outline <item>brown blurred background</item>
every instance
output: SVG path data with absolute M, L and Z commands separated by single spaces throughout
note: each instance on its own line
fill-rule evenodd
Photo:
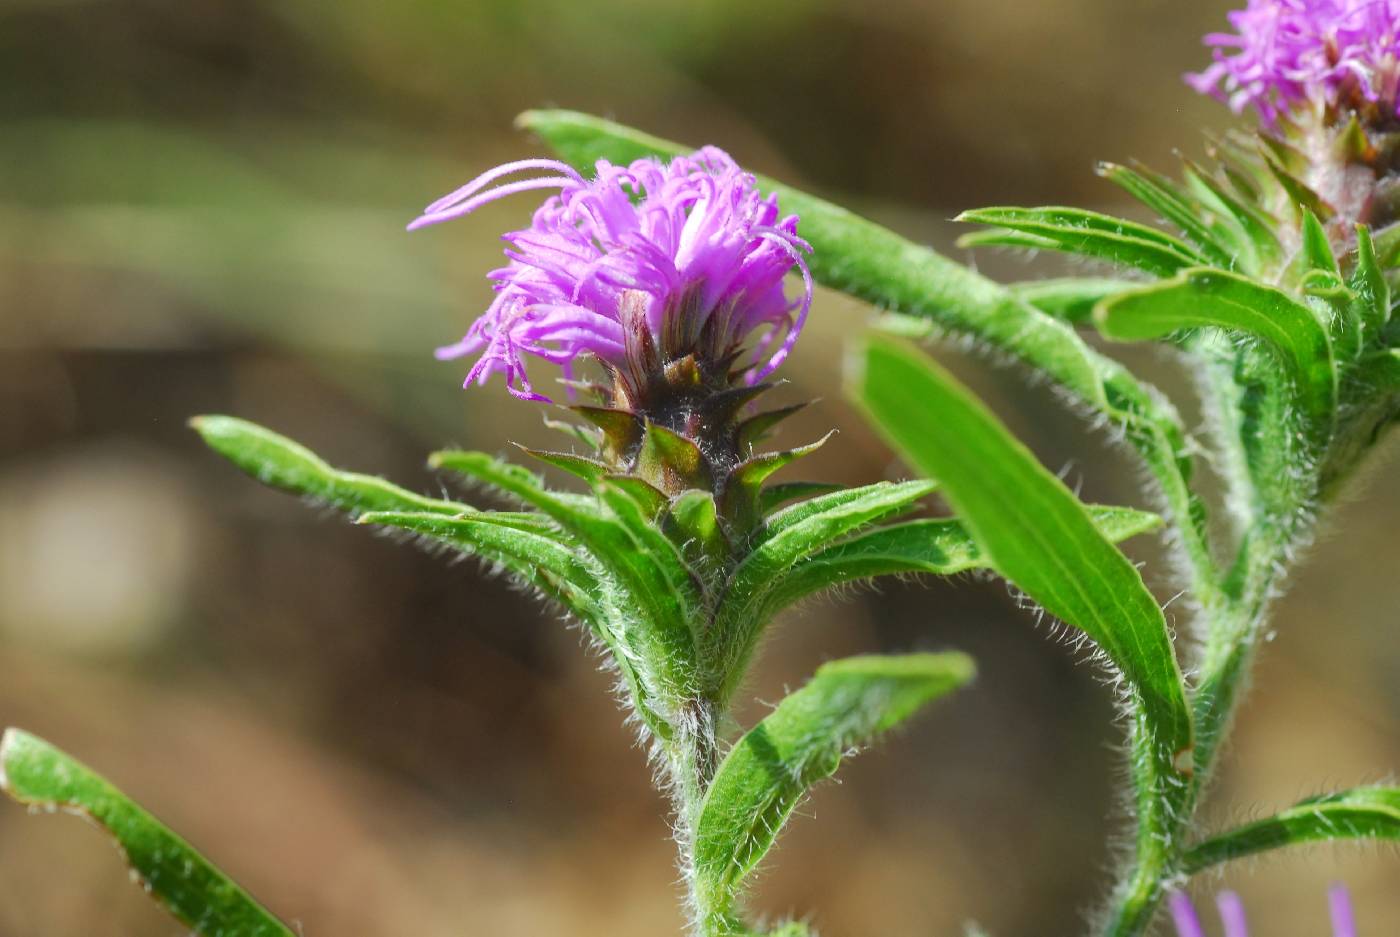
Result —
M 510 128 L 518 110 L 550 104 L 590 110 L 687 141 L 720 143 L 748 164 L 837 197 L 911 235 L 950 251 L 956 211 L 984 203 L 1082 203 L 1127 210 L 1091 171 L 1095 158 L 1140 158 L 1163 167 L 1230 116 L 1182 87 L 1178 74 L 1205 61 L 1198 36 L 1221 26 L 1228 3 L 1155 0 L 791 0 L 654 3 L 624 0 L 435 3 L 419 0 L 0 0 L 0 722 L 25 726 L 89 761 L 173 824 L 308 936 L 649 937 L 679 933 L 676 874 L 661 800 L 580 635 L 475 566 L 427 555 L 260 488 L 203 449 L 183 424 L 195 412 L 232 412 L 289 433 L 339 463 L 437 491 L 422 456 L 445 443 L 496 450 L 544 438 L 539 408 L 511 401 L 500 387 L 460 392 L 464 364 L 432 361 L 485 304 L 500 233 L 528 217 L 528 197 L 411 237 L 401 229 L 422 205 L 486 167 L 542 149 Z M 1102 894 L 1121 819 L 1113 791 L 1119 733 L 1098 675 L 1029 621 L 997 582 L 901 583 L 814 605 L 782 622 L 752 683 L 754 699 L 773 701 L 825 659 L 864 651 L 963 648 L 980 661 L 980 681 L 877 750 L 850 763 L 805 806 L 767 868 L 755 904 L 767 913 L 806 912 L 828 937 L 955 935 L 972 919 L 999 937 L 1073 935 Z M 1292 583 L 1208 815 L 1224 825 L 1329 787 L 1381 780 L 1400 764 L 1400 673 L 1394 460 L 1383 458 Z M 92 829 L 0 804 L 0 934 L 61 937 L 180 933 L 129 884 L 116 852 Z M 1243 890 L 1263 937 L 1325 934 L 1324 888 L 1335 877 L 1352 883 L 1367 937 L 1400 933 L 1400 860 L 1392 850 L 1346 847 L 1298 852 L 1228 870 L 1222 882 Z M 825 292 L 789 368 L 791 398 L 824 397 L 788 434 L 796 442 L 841 427 L 809 474 L 855 484 L 901 473 L 843 402 L 833 375 L 869 311 Z M 946 354 L 1040 454 L 1094 499 L 1138 503 L 1135 465 L 1017 375 Z M 1163 601 L 1176 591 L 1157 547 L 1132 544 Z M 1056 266 L 981 255 L 976 261 L 999 276 L 1035 277 Z M 1131 359 L 1180 392 L 1171 364 L 1139 353 Z

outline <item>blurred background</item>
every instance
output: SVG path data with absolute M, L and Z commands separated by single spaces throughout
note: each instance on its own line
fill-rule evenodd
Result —
M 432 360 L 486 304 L 501 233 L 526 221 L 532 200 L 506 200 L 454 224 L 405 235 L 419 207 L 490 165 L 542 151 L 511 125 L 517 111 L 548 104 L 589 110 L 692 143 L 720 143 L 746 164 L 837 198 L 909 235 L 951 252 L 956 211 L 983 203 L 1081 203 L 1131 212 L 1091 171 L 1096 158 L 1139 158 L 1163 168 L 1231 117 L 1183 88 L 1178 75 L 1206 61 L 1198 37 L 1222 26 L 1229 3 L 1156 0 L 772 0 L 753 2 L 318 0 L 0 0 L 0 722 L 24 726 L 87 760 L 172 824 L 307 935 L 646 937 L 679 933 L 677 878 L 663 805 L 581 635 L 474 565 L 429 556 L 259 487 L 204 450 L 183 424 L 196 412 L 234 412 L 298 438 L 335 462 L 437 492 L 422 457 L 445 443 L 493 450 L 545 440 L 540 408 L 512 401 L 499 386 L 461 392 L 464 363 Z M 957 935 L 973 919 L 998 937 L 1074 935 L 1103 893 L 1122 818 L 1110 781 L 1121 770 L 1107 690 L 993 581 L 887 584 L 782 620 L 751 685 L 754 701 L 773 701 L 827 659 L 865 651 L 964 648 L 980 661 L 980 681 L 857 761 L 807 803 L 768 866 L 754 904 L 766 914 L 807 913 L 827 936 Z M 1325 788 L 1381 780 L 1400 766 L 1400 587 L 1393 570 L 1400 501 L 1384 455 L 1291 582 L 1208 817 L 1224 826 Z M 93 829 L 0 803 L 0 934 L 63 937 L 180 933 L 129 884 L 117 852 Z M 1400 934 L 1400 858 L 1387 849 L 1306 850 L 1233 868 L 1200 888 L 1240 888 L 1263 936 L 1326 933 L 1324 888 L 1335 878 L 1353 885 L 1365 935 Z M 858 484 L 902 472 L 843 402 L 837 380 L 844 341 L 862 331 L 870 310 L 823 292 L 787 373 L 789 398 L 823 397 L 786 432 L 794 444 L 841 427 L 807 475 Z M 1095 500 L 1135 502 L 1136 466 L 1019 376 L 951 352 L 944 355 L 1044 458 Z M 1164 602 L 1176 592 L 1159 548 L 1148 537 L 1130 547 Z M 969 259 L 1000 277 L 1029 278 L 1062 268 L 987 255 Z M 1186 393 L 1171 361 L 1133 356 L 1163 386 Z

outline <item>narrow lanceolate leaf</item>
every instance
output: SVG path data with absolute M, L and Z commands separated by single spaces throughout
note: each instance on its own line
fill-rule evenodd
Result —
M 1148 171 L 1135 169 L 1112 163 L 1102 163 L 1098 168 L 1099 174 L 1118 185 L 1179 229 L 1212 264 L 1228 269 L 1234 267 L 1237 247 L 1231 233 L 1217 222 L 1211 224 L 1202 219 L 1208 214 L 1174 183 Z
M 1273 816 L 1243 826 L 1212 838 L 1190 849 L 1184 857 L 1183 866 L 1186 873 L 1194 873 L 1219 863 L 1294 844 L 1350 839 L 1363 840 L 1400 840 L 1400 787 L 1363 787 L 1305 800 Z
M 201 937 L 292 937 L 294 933 L 176 834 L 90 769 L 38 738 L 15 729 L 7 729 L 0 745 L 0 787 L 16 801 L 44 810 L 61 810 L 88 818 L 112 834 L 138 882 L 167 911 Z
M 1283 255 L 1283 249 L 1274 231 L 1274 224 L 1257 210 L 1231 195 L 1205 170 L 1188 160 L 1184 162 L 1183 175 L 1187 190 L 1210 211 L 1226 221 L 1236 233 L 1237 241 L 1244 256 L 1242 266 L 1246 269 L 1257 269 L 1277 261 Z
M 309 450 L 289 439 L 256 424 L 230 416 L 210 415 L 191 418 L 190 424 L 209 446 L 264 484 L 308 497 L 356 515 L 370 511 L 398 511 L 461 514 L 475 510 L 468 505 L 416 495 L 376 477 L 334 469 Z
M 722 761 L 703 803 L 697 827 L 695 855 L 697 886 L 706 907 L 727 910 L 739 885 L 769 849 L 783 824 L 812 785 L 832 775 L 849 749 L 866 744 L 914 714 L 923 705 L 970 681 L 974 673 L 973 661 L 961 654 L 921 654 L 897 657 L 857 657 L 825 664 L 804 687 L 785 698 L 777 708 L 739 741 Z
M 1240 275 L 1212 269 L 1193 269 L 1176 278 L 1112 297 L 1103 303 L 1094 315 L 1101 331 L 1109 338 L 1129 341 L 1158 338 L 1183 329 L 1206 327 L 1252 336 L 1262 341 L 1280 362 L 1315 425 L 1329 425 L 1334 405 L 1336 377 L 1328 331 L 1309 308 L 1279 290 Z
M 831 483 L 803 482 L 789 482 L 765 486 L 760 493 L 758 506 L 760 515 L 766 517 L 778 510 L 787 502 L 809 498 L 842 490 L 843 486 Z
M 599 584 L 593 573 L 575 552 L 551 537 L 537 531 L 519 529 L 510 519 L 498 520 L 493 512 L 484 511 L 457 517 L 428 513 L 396 512 L 368 512 L 359 519 L 359 523 L 397 528 L 430 538 L 463 553 L 500 564 L 520 579 L 540 588 L 564 604 L 592 627 L 598 627 L 600 615 L 596 600 Z
M 625 621 L 610 615 L 614 638 L 622 653 L 635 656 L 646 697 L 663 701 L 670 708 L 695 691 L 689 683 L 696 666 L 692 625 L 700 599 L 691 585 L 690 572 L 680 561 L 673 544 L 657 533 L 665 543 L 665 550 L 649 550 L 637 542 L 630 527 L 642 510 L 628 495 L 605 481 L 602 486 L 611 492 L 609 508 L 620 508 L 630 512 L 625 522 L 603 507 L 595 496 L 573 496 L 547 490 L 537 475 L 479 452 L 446 451 L 432 454 L 429 464 L 479 480 L 543 512 L 572 535 L 625 593 L 610 599 L 625 604 Z M 667 719 L 676 713 L 665 710 L 658 714 Z
M 936 487 L 926 480 L 899 484 L 883 483 L 822 496 L 799 503 L 771 517 L 745 558 L 728 577 L 707 633 L 701 658 L 710 669 L 707 688 L 717 700 L 726 701 L 746 669 L 745 665 L 771 616 L 767 595 L 780 583 L 782 575 L 797 562 L 871 523 L 904 514 Z
M 962 246 L 1006 244 L 1015 247 L 1036 246 L 1103 260 L 1110 263 L 1140 269 L 1159 276 L 1170 276 L 1185 268 L 1205 264 L 1206 258 L 1189 245 L 1158 229 L 1089 211 L 1060 207 L 1024 208 L 997 207 L 964 212 L 955 221 L 988 225 L 1015 235 L 1028 235 L 1037 241 L 1028 243 L 1015 237 L 1006 238 L 998 231 L 980 232 L 961 241 Z
M 964 525 L 956 519 L 921 519 L 889 525 L 853 536 L 794 565 L 788 573 L 775 582 L 765 599 L 761 614 L 770 617 L 801 599 L 832 587 L 881 576 L 919 574 L 950 575 L 990 566 L 986 557 Z M 1163 519 L 1154 514 L 1118 507 L 1087 505 L 1089 513 L 1104 536 L 1115 543 L 1160 527 Z
M 915 468 L 942 483 L 942 492 L 995 569 L 1059 619 L 1082 630 L 1104 650 L 1139 696 L 1162 769 L 1173 772 L 1172 760 L 1185 764 L 1192 745 L 1192 725 L 1182 680 L 1161 609 L 1128 559 L 1097 529 L 1082 503 L 964 388 L 926 356 L 893 339 L 876 336 L 867 346 L 851 389 L 877 429 Z

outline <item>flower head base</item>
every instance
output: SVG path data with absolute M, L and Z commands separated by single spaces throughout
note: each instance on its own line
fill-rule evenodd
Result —
M 1334 937 L 1356 937 L 1355 919 L 1348 894 L 1344 886 L 1335 884 L 1329 891 L 1329 905 Z M 1226 891 L 1217 895 L 1217 905 L 1224 931 L 1224 937 L 1249 937 L 1243 904 L 1234 892 Z M 1173 892 L 1169 900 L 1170 910 L 1178 937 L 1205 937 L 1205 932 L 1198 916 L 1188 897 L 1180 892 Z
M 1237 114 L 1252 106 L 1269 126 L 1299 103 L 1311 103 L 1336 116 L 1343 113 L 1358 114 L 1370 126 L 1395 126 L 1400 113 L 1400 0 L 1249 0 L 1247 7 L 1229 14 L 1237 33 L 1209 34 L 1204 41 L 1214 49 L 1214 63 L 1204 71 L 1186 78 L 1197 91 L 1223 99 Z
M 811 301 L 812 283 L 802 254 L 811 248 L 796 234 L 797 217 L 780 217 L 776 197 L 762 197 L 753 178 L 722 151 L 712 147 L 667 163 L 642 158 L 625 167 L 599 160 L 595 179 L 588 181 L 565 163 L 537 158 L 498 166 L 430 206 L 410 229 L 457 218 L 503 196 L 530 190 L 557 189 L 535 213 L 529 228 L 506 234 L 508 265 L 492 272 L 497 297 L 459 343 L 439 350 L 441 359 L 480 353 L 466 380 L 480 384 L 500 372 L 515 395 L 542 401 L 525 371 L 525 354 L 559 365 L 570 379 L 578 360 L 591 357 L 608 369 L 617 395 L 613 405 L 642 411 L 671 384 L 666 371 L 680 367 L 712 392 L 762 380 L 784 361 L 799 334 Z M 796 267 L 804 276 L 805 292 L 794 300 L 784 291 L 784 277 Z M 488 188 L 493 182 L 532 169 L 546 174 Z

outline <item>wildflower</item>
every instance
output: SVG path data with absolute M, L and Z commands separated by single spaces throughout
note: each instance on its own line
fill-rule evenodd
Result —
M 1335 884 L 1329 891 L 1329 904 L 1334 937 L 1356 937 L 1355 921 L 1348 894 L 1344 886 Z M 1234 892 L 1226 891 L 1217 895 L 1217 905 L 1224 931 L 1224 937 L 1248 937 L 1248 929 L 1242 902 Z M 1179 937 L 1205 937 L 1205 932 L 1190 900 L 1184 893 L 1174 892 L 1169 899 L 1170 911 Z
M 780 217 L 776 197 L 760 195 L 755 180 L 720 149 L 709 147 L 666 164 L 646 157 L 623 167 L 599 160 L 591 182 L 563 162 L 532 158 L 495 167 L 429 207 L 409 230 L 460 217 L 504 196 L 531 190 L 558 190 L 537 209 L 528 228 L 506 234 L 508 265 L 490 273 L 497 296 L 460 342 L 438 350 L 440 359 L 479 354 L 464 384 L 482 384 L 499 372 L 513 394 L 526 399 L 548 400 L 534 389 L 524 364 L 526 354 L 559 366 L 570 380 L 581 358 L 600 362 L 613 382 L 613 406 L 644 413 L 669 391 L 694 395 L 760 382 L 785 360 L 800 332 L 812 299 L 812 282 L 802 254 L 811 249 L 797 234 L 797 217 Z M 806 284 L 802 296 L 789 298 L 783 280 L 796 267 Z M 506 179 L 529 170 L 544 174 L 502 183 Z
M 1249 0 L 1247 7 L 1228 15 L 1236 33 L 1209 34 L 1204 42 L 1213 48 L 1214 62 L 1204 71 L 1186 78 L 1197 91 L 1223 99 L 1237 114 L 1252 106 L 1270 126 L 1295 105 L 1310 102 L 1332 111 L 1347 111 L 1361 115 L 1366 122 L 1377 125 L 1395 123 L 1400 105 L 1400 0 Z

